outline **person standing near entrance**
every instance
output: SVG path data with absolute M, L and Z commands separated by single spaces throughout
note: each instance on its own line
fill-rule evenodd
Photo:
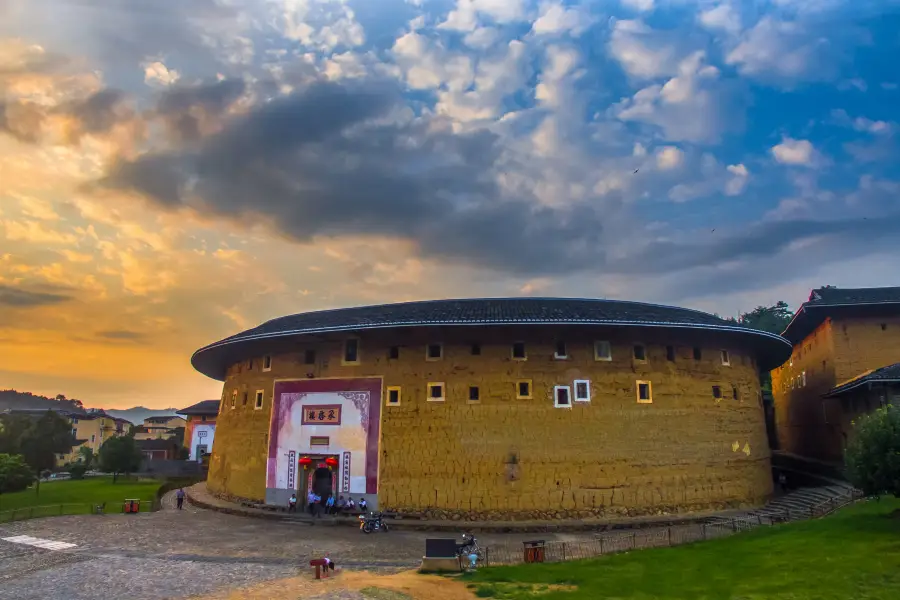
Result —
M 327 499 L 325 504 L 325 508 L 326 514 L 330 515 L 334 514 L 334 508 L 335 500 L 333 495 L 330 495 Z
M 316 504 L 319 498 L 312 489 L 308 494 L 307 498 L 308 504 L 308 510 L 311 516 L 315 516 Z

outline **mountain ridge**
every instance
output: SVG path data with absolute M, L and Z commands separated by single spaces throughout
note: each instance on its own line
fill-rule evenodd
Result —
M 47 397 L 29 392 L 22 392 L 12 389 L 0 390 L 0 411 L 30 409 L 63 410 L 78 413 L 85 413 L 87 408 L 82 401 L 75 399 L 70 399 L 61 394 L 54 398 Z M 172 416 L 176 415 L 177 408 L 151 409 L 141 406 L 137 406 L 126 409 L 102 409 L 111 416 L 124 419 L 136 425 L 141 424 L 146 418 L 154 416 Z

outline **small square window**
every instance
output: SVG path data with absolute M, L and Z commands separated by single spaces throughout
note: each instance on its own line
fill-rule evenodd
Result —
M 647 381 L 636 381 L 637 403 L 652 403 L 652 389 L 651 382 Z
M 270 355 L 265 355 L 263 361 L 263 370 L 266 371 L 270 371 L 272 367 L 272 359 Z
M 315 364 L 316 360 L 316 355 L 315 350 L 311 349 L 307 349 L 304 353 L 304 364 L 311 365 Z
M 243 398 L 242 405 L 246 406 L 248 402 L 249 395 L 247 391 L 243 392 Z
M 736 386 L 732 386 L 732 396 L 735 401 L 740 401 L 740 394 L 738 389 Z
M 574 380 L 574 398 L 575 402 L 590 402 L 591 397 L 590 394 L 590 380 Z
M 469 386 L 469 402 L 476 402 L 480 401 L 480 390 L 478 386 Z
M 391 346 L 389 349 L 388 354 L 388 358 L 391 359 L 395 359 L 393 360 L 399 359 L 400 351 L 400 350 L 399 346 Z
M 701 348 L 697 347 L 693 347 L 693 356 L 694 360 L 698 361 L 702 359 L 702 352 Z
M 612 361 L 612 356 L 611 345 L 609 341 L 595 341 L 594 346 L 594 357 L 596 361 Z
M 359 364 L 359 339 L 347 339 L 344 343 L 344 347 L 343 364 Z
M 516 399 L 532 399 L 532 380 L 521 380 L 516 382 Z
M 882 323 L 880 326 L 882 331 L 885 331 L 887 329 L 887 325 L 886 323 Z
M 571 408 L 571 398 L 569 386 L 554 386 L 554 407 Z
M 670 345 L 666 346 L 666 353 L 667 361 L 674 362 L 675 360 L 675 347 Z
M 432 402 L 442 402 L 445 400 L 444 389 L 444 383 L 428 383 L 428 394 L 427 401 Z
M 712 394 L 715 399 L 721 399 L 722 397 L 722 391 L 720 386 L 716 385 L 717 386 L 712 386 Z
M 807 383 L 806 372 L 805 370 L 801 372 L 801 387 L 806 387 Z
M 480 344 L 478 343 L 473 343 L 471 346 L 471 353 L 473 356 L 477 356 L 481 355 L 482 349 Z
M 634 360 L 641 361 L 647 361 L 646 347 L 641 344 L 636 344 L 633 348 L 633 354 Z
M 264 396 L 264 390 L 257 390 L 255 400 L 255 410 L 259 410 L 263 408 Z
M 511 355 L 514 360 L 526 360 L 527 358 L 525 344 L 522 342 L 517 342 L 512 345 L 511 351 Z
M 443 349 L 442 344 L 438 343 L 434 343 L 426 345 L 426 360 L 434 361 L 442 359 L 443 355 Z
M 253 368 L 253 361 L 252 359 L 248 361 L 247 368 L 248 370 L 252 370 Z
M 400 405 L 401 399 L 401 388 L 398 386 L 387 387 L 387 404 L 393 406 Z
M 568 357 L 566 343 L 563 341 L 558 341 L 556 344 L 556 350 L 555 348 L 554 358 L 559 359 L 565 359 Z
M 722 366 L 729 366 L 731 365 L 730 360 L 730 358 L 728 350 L 722 349 L 720 352 Z
M 233 410 L 236 406 L 236 402 L 238 393 L 237 390 L 233 390 L 231 401 L 231 407 Z

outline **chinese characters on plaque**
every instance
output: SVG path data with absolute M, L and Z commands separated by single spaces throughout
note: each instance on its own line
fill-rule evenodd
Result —
M 323 405 L 321 406 L 303 406 L 302 425 L 340 425 L 341 421 L 341 405 Z
M 288 452 L 288 489 L 295 489 L 295 478 L 296 452 L 292 450 Z
M 341 482 L 341 491 L 345 493 L 350 492 L 350 476 L 351 452 L 343 452 L 342 455 Z

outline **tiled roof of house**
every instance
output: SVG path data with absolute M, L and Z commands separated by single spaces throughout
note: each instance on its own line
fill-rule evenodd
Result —
M 827 398 L 837 396 L 845 393 L 869 383 L 900 383 L 900 363 L 896 363 L 881 368 L 865 372 L 856 377 L 833 388 L 823 396 Z
M 217 415 L 219 407 L 219 400 L 205 400 L 178 411 L 178 415 Z
M 802 304 L 785 330 L 781 335 L 795 344 L 802 340 L 827 318 L 842 310 L 866 307 L 879 307 L 883 309 L 889 309 L 896 304 L 896 311 L 900 314 L 900 287 L 860 288 L 847 288 L 823 287 L 811 291 L 808 300 Z
M 141 450 L 168 450 L 178 446 L 176 442 L 170 439 L 146 439 L 144 440 L 136 440 L 135 443 L 137 448 Z
M 155 423 L 164 424 L 175 418 L 181 418 L 174 415 L 168 415 L 164 416 L 154 416 L 145 418 L 145 423 Z
M 240 347 L 246 348 L 246 343 L 301 335 L 419 326 L 451 326 L 544 325 L 551 324 L 662 327 L 730 331 L 757 338 L 768 338 L 769 349 L 784 360 L 789 356 L 789 343 L 776 335 L 743 327 L 710 314 L 690 309 L 627 301 L 594 299 L 554 298 L 495 298 L 491 299 L 460 299 L 424 301 L 326 310 L 303 313 L 277 318 L 204 347 L 194 353 L 192 363 L 196 369 L 210 377 L 222 379 L 226 363 L 241 355 Z M 788 355 L 782 357 L 785 348 Z

